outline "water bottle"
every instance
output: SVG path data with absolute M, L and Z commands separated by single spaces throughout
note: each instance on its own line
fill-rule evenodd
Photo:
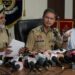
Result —
M 22 58 L 23 58 L 22 54 L 20 54 L 19 59 L 20 62 L 22 62 Z
M 75 68 L 75 63 L 73 61 L 72 63 L 72 69 L 74 72 Z

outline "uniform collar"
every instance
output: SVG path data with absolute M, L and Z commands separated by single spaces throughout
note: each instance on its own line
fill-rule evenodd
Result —
M 41 31 L 45 33 L 46 33 L 44 30 L 44 26 L 42 24 L 41 29 Z M 49 29 L 47 33 L 53 30 L 50 28 Z

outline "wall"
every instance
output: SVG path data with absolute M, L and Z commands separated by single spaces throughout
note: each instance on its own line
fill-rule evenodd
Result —
M 72 19 L 73 17 L 73 0 L 65 0 L 65 19 Z
M 64 17 L 64 15 L 65 11 L 64 13 L 65 9 L 64 11 L 65 7 L 65 0 L 48 0 L 48 7 L 54 9 L 57 14 L 57 16 L 61 19 L 65 18 Z
M 23 8 L 22 19 L 30 19 L 41 18 L 44 10 L 47 8 L 47 0 L 23 0 Z M 25 9 L 26 11 L 26 16 L 23 16 L 24 12 Z M 25 5 L 24 6 L 24 4 L 25 4 Z

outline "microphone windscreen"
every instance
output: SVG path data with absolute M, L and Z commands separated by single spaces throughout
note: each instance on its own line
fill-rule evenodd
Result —
M 21 62 L 16 62 L 15 65 L 17 65 L 19 71 L 21 71 L 23 68 L 23 63 Z

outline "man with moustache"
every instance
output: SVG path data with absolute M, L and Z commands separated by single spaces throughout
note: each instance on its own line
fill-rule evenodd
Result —
M 60 48 L 62 43 L 62 39 L 58 29 L 56 28 L 52 28 L 51 26 L 55 23 L 56 19 L 56 14 L 54 10 L 53 9 L 49 9 L 49 8 L 45 10 L 43 14 L 43 24 L 31 30 L 31 32 L 29 34 L 26 44 L 26 46 L 30 51 L 34 53 L 37 52 L 42 52 L 40 51 L 44 52 L 46 50 L 50 50 L 54 49 L 54 46 L 57 45 L 57 48 Z

